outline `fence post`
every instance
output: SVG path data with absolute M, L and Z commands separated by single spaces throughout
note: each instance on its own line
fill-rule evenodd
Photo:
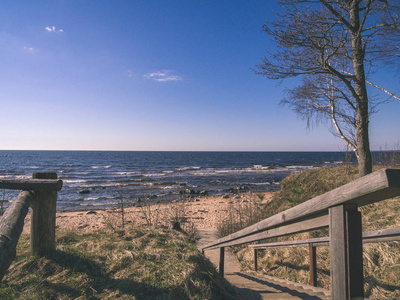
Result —
M 333 207 L 329 209 L 330 221 L 329 229 L 330 233 L 331 281 L 331 299 L 345 300 L 346 299 L 363 299 L 364 294 L 363 287 L 363 263 L 361 213 L 357 211 L 357 205 L 349 205 L 351 204 Z
M 224 274 L 224 261 L 225 247 L 220 247 L 220 254 L 219 269 L 219 273 L 223 278 Z
M 310 285 L 316 287 L 317 287 L 317 267 L 316 252 L 316 248 L 311 242 L 309 245 L 309 254 L 310 272 L 309 277 Z
M 257 273 L 258 269 L 258 258 L 257 256 L 258 252 L 257 250 L 259 249 L 255 248 L 254 249 L 254 269 Z
M 55 251 L 55 237 L 56 215 L 57 191 L 34 191 L 35 196 L 31 203 L 32 212 L 31 215 L 31 253 L 34 254 L 43 255 L 50 252 Z M 57 173 L 34 173 L 32 177 L 35 179 L 57 179 Z

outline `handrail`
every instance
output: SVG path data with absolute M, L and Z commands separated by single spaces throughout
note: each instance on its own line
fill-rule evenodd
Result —
M 63 180 L 49 179 L 0 179 L 0 189 L 21 190 L 47 191 L 60 191 L 63 184 Z
M 354 204 L 358 206 L 362 206 L 394 197 L 400 194 L 400 169 L 382 169 L 358 179 L 298 205 L 236 232 L 231 234 L 205 246 L 201 249 L 205 250 L 216 246 L 219 247 L 238 245 L 249 242 L 246 240 L 240 240 L 235 243 L 226 244 L 236 240 L 265 231 L 295 223 L 296 221 L 307 220 L 320 214 L 328 216 L 328 209 L 331 207 L 348 204 Z M 329 226 L 327 223 L 318 227 L 313 227 L 306 230 L 309 230 Z M 260 237 L 259 240 L 266 238 Z
M 248 246 L 249 248 L 258 249 L 277 248 L 300 247 L 304 247 L 310 244 L 314 246 L 324 246 L 328 245 L 330 241 L 329 237 L 319 237 L 321 238 L 316 238 L 304 240 L 285 241 L 272 243 L 258 244 Z M 372 243 L 392 241 L 400 241 L 400 226 L 395 228 L 366 232 L 363 233 L 363 243 Z
M 363 268 L 362 245 L 363 241 L 368 242 L 399 240 L 400 229 L 398 228 L 362 233 L 361 214 L 358 210 L 358 207 L 395 197 L 400 195 L 400 169 L 382 169 L 302 203 L 298 205 L 215 241 L 202 247 L 202 251 L 218 248 L 220 249 L 220 274 L 223 275 L 224 257 L 224 248 L 237 245 L 308 231 L 325 227 L 329 227 L 329 237 L 307 240 L 310 252 L 310 281 L 312 285 L 316 285 L 316 246 L 329 242 L 330 252 L 331 286 L 331 298 L 340 300 L 362 298 L 364 294 L 363 287 Z M 257 249 L 254 245 L 255 264 L 257 270 Z M 291 242 L 292 247 L 306 242 L 302 241 Z M 281 242 L 285 243 L 287 247 L 290 242 Z

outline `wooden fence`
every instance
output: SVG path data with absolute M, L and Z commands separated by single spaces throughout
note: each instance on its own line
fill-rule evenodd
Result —
M 16 246 L 23 229 L 24 220 L 31 206 L 31 254 L 43 255 L 55 250 L 55 232 L 56 210 L 57 193 L 62 187 L 62 181 L 57 179 L 57 173 L 34 173 L 32 179 L 22 180 L 4 179 L 0 179 L 0 189 L 22 190 L 17 197 L 11 204 L 0 219 L 0 282 L 16 255 Z
M 218 248 L 220 249 L 220 272 L 223 276 L 224 262 L 224 251 L 226 247 L 248 243 L 329 227 L 329 237 L 304 241 L 291 241 L 292 245 L 286 244 L 274 245 L 275 247 L 280 246 L 309 245 L 310 252 L 311 268 L 316 266 L 315 246 L 319 243 L 329 243 L 330 251 L 331 293 L 331 299 L 341 300 L 346 299 L 360 299 L 364 298 L 363 283 L 363 266 L 362 245 L 363 241 L 380 241 L 397 239 L 400 229 L 393 229 L 366 233 L 362 234 L 361 217 L 358 207 L 377 202 L 400 195 L 400 169 L 382 169 L 347 184 L 261 221 L 253 225 L 231 234 L 203 247 L 202 251 Z M 268 247 L 274 244 L 265 244 L 259 247 Z M 316 277 L 310 282 L 315 285 Z M 315 268 L 312 275 L 316 276 Z M 256 250 L 258 245 L 253 246 Z M 255 259 L 255 268 L 257 264 Z

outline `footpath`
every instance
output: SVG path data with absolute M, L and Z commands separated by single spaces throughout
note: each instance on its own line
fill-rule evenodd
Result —
M 241 271 L 239 263 L 234 255 L 227 251 L 225 253 L 225 272 L 224 276 L 235 288 L 239 299 L 253 300 L 268 299 L 280 299 L 284 300 L 289 299 L 325 300 L 330 299 L 329 295 L 324 290 L 301 284 L 294 283 L 289 281 L 279 279 L 253 272 Z M 203 246 L 216 240 L 220 237 L 214 227 L 209 229 L 198 229 L 198 236 L 197 245 L 199 249 Z M 218 269 L 219 262 L 219 249 L 205 251 L 205 254 Z

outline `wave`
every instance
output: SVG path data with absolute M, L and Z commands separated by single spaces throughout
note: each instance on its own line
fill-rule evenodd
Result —
M 83 201 L 96 201 L 100 199 L 100 197 L 91 197 L 87 198 L 83 198 Z
M 306 165 L 302 166 L 296 165 L 298 166 L 287 166 L 288 169 L 293 170 L 297 170 L 295 169 L 302 170 L 307 170 L 312 169 L 317 167 L 311 165 L 307 166 Z
M 147 177 L 159 177 L 166 176 L 166 174 L 164 173 L 151 173 L 147 174 L 142 174 L 142 176 Z
M 122 176 L 127 176 L 138 175 L 138 172 L 137 172 L 131 171 L 133 172 L 114 172 L 111 174 Z
M 108 169 L 112 167 L 111 165 L 106 165 L 108 166 L 90 166 L 90 168 L 95 169 Z
M 87 183 L 88 181 L 89 180 L 77 179 L 65 179 L 64 177 L 63 182 L 66 183 Z
M 175 171 L 183 171 L 198 170 L 202 168 L 198 166 L 187 166 L 189 167 L 185 167 L 175 168 Z

